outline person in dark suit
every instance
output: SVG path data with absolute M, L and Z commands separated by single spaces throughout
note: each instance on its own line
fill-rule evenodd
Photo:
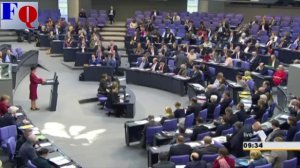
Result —
M 278 120 L 274 119 L 271 122 L 272 127 L 273 131 L 269 134 L 266 140 L 266 142 L 270 142 L 275 141 L 273 140 L 277 137 L 284 137 L 285 135 L 285 134 L 284 130 L 281 130 L 280 128 L 280 124 Z
M 194 117 L 197 118 L 199 113 L 201 110 L 202 109 L 200 104 L 198 104 L 197 99 L 198 98 L 192 98 L 190 102 L 190 106 L 189 104 L 187 111 L 186 109 L 186 116 L 191 114 L 194 113 Z
M 176 144 L 171 146 L 169 152 L 169 157 L 173 156 L 182 155 L 190 155 L 192 153 L 192 149 L 190 145 L 184 144 L 185 140 L 185 138 L 181 135 L 177 137 L 177 142 Z
M 123 112 L 123 108 L 118 105 L 119 101 L 120 103 L 119 92 L 119 86 L 117 82 L 113 82 L 110 89 L 108 94 L 107 99 L 105 106 L 112 110 L 113 111 L 111 111 L 106 115 L 111 116 L 109 115 L 113 114 L 117 117 L 119 117 L 125 114 Z
M 292 116 L 288 117 L 288 121 L 287 119 L 289 126 L 289 128 L 287 132 L 287 136 L 286 141 L 293 141 L 295 135 L 299 130 L 297 127 L 297 122 L 296 117 Z
M 150 17 L 151 17 L 152 20 L 155 20 L 156 16 L 160 15 L 159 14 L 159 13 L 155 8 L 151 13 Z
M 201 134 L 209 131 L 209 129 L 205 126 L 203 124 L 203 119 L 200 117 L 199 116 L 196 120 L 196 125 L 193 130 L 193 132 L 191 136 L 191 141 L 196 141 L 197 139 L 198 134 Z
M 207 113 L 208 115 L 207 114 L 207 119 L 210 120 L 214 118 L 213 116 L 214 112 L 215 109 L 218 104 L 217 101 L 217 96 L 215 95 L 213 95 L 210 97 L 210 101 L 208 101 L 203 105 L 202 109 L 206 109 L 206 107 L 208 111 Z
M 273 53 L 270 57 L 268 65 L 269 66 L 274 69 L 277 69 L 280 64 L 280 62 Z
M 259 26 L 259 30 L 261 31 L 265 31 L 269 32 L 270 28 L 269 24 L 264 18 Z
M 195 152 L 192 153 L 190 159 L 191 157 L 191 162 L 187 163 L 188 164 L 184 167 L 186 168 L 207 168 L 206 162 L 200 159 L 199 154 Z
M 237 109 L 238 111 L 235 115 L 237 116 L 238 120 L 238 121 L 243 122 L 250 116 L 246 113 L 246 112 L 244 108 L 244 104 L 241 102 L 240 101 L 237 105 Z
M 177 139 L 179 136 L 183 136 L 185 140 L 190 140 L 190 134 L 187 134 L 186 131 L 186 127 L 185 129 L 184 124 L 180 123 L 178 127 L 178 133 L 176 133 L 172 140 L 171 139 L 170 144 L 175 144 L 177 140 Z
M 159 71 L 161 71 L 163 73 L 169 73 L 170 70 L 169 69 L 168 64 L 167 66 L 164 60 L 162 60 L 161 62 L 160 60 Z
M 150 68 L 151 68 L 151 71 L 154 72 L 159 70 L 160 64 L 158 61 L 158 58 L 154 58 L 153 61 L 153 62 Z
M 51 166 L 48 161 L 47 158 L 49 151 L 47 148 L 41 148 L 41 149 L 37 151 L 37 153 L 38 157 L 33 160 L 32 159 L 32 164 L 33 164 L 38 168 L 50 168 Z
M 221 124 L 219 125 L 217 125 L 216 130 L 214 136 L 221 136 L 222 132 L 223 131 L 228 129 L 232 127 L 231 126 L 229 122 L 230 122 L 230 119 L 226 116 L 222 116 L 221 119 Z
M 230 144 L 230 148 L 231 154 L 233 154 L 235 156 L 244 156 L 245 154 L 244 150 L 243 149 L 242 142 L 243 144 L 243 136 L 239 136 L 241 135 L 240 132 L 243 126 L 243 123 L 238 121 L 239 122 L 234 123 L 235 132 L 230 136 L 228 136 L 228 141 Z
M 204 143 L 204 147 L 197 148 L 193 151 L 199 154 L 199 158 L 201 159 L 203 155 L 208 154 L 214 154 L 218 153 L 218 147 L 216 147 L 216 146 L 212 144 L 212 138 L 209 136 L 205 136 L 203 139 Z
M 18 126 L 20 124 L 16 117 L 16 113 L 19 109 L 18 107 L 12 106 L 8 108 L 8 112 L 6 113 L 1 117 L 0 118 L 0 128 L 2 127 L 11 126 L 9 125 L 14 125 Z M 27 124 L 28 122 L 25 118 L 22 122 L 21 120 L 22 123 Z
M 145 144 L 146 140 L 146 132 L 148 128 L 152 127 L 161 126 L 161 125 L 160 123 L 155 121 L 154 118 L 154 116 L 153 115 L 149 115 L 147 121 L 148 119 L 148 122 L 145 126 L 143 130 L 143 135 L 141 141 L 142 147 L 145 148 L 146 146 L 146 142 Z
M 86 12 L 82 7 L 79 13 L 79 17 L 82 18 L 86 18 L 87 17 Z
M 203 79 L 202 76 L 204 75 L 200 69 L 198 65 L 194 65 L 193 68 L 193 72 L 191 78 L 190 77 L 189 82 L 201 84 L 205 83 L 204 82 L 202 79 Z
M 166 108 L 165 106 L 165 114 L 161 119 L 160 123 L 163 124 L 164 124 L 165 120 L 175 119 L 174 118 L 174 117 L 173 113 L 172 108 L 167 106 Z
M 37 158 L 38 157 L 35 150 L 34 145 L 37 143 L 37 139 L 35 135 L 33 134 L 32 134 L 28 136 L 27 141 L 23 144 L 22 145 L 19 151 L 19 156 L 21 157 L 23 164 L 27 164 L 28 160 L 32 160 L 31 161 Z
M 238 118 L 236 114 L 233 114 L 233 111 L 231 107 L 227 107 L 225 110 L 225 116 L 229 119 L 229 123 L 231 126 L 238 121 Z
M 153 168 L 174 168 L 177 166 L 172 162 L 168 161 L 168 153 L 166 152 L 162 153 L 160 153 L 159 156 L 159 162 L 153 165 Z
M 252 58 L 249 60 L 250 64 L 250 70 L 253 71 L 257 68 L 260 62 L 260 58 L 258 57 L 257 52 L 252 52 Z
M 182 50 L 181 48 L 179 52 L 175 57 L 175 62 L 176 70 L 174 71 L 178 72 L 180 68 L 181 65 L 183 64 L 187 64 L 188 62 L 188 60 L 186 56 Z M 179 46 L 180 48 L 182 47 L 180 46 Z
M 89 61 L 89 65 L 94 65 L 92 66 L 100 65 L 100 61 L 96 58 L 95 54 L 92 54 L 91 59 Z
M 6 53 L 2 59 L 4 63 L 16 63 L 17 61 L 17 60 L 16 56 L 12 55 L 11 50 L 9 49 L 7 49 Z
M 184 118 L 185 116 L 185 110 L 181 107 L 181 103 L 180 102 L 176 102 L 175 104 L 175 108 L 176 108 L 174 112 L 174 117 L 179 119 L 180 118 Z
M 220 82 L 221 81 L 223 77 L 220 77 L 219 81 L 217 78 L 215 82 L 217 84 L 209 84 L 206 89 L 205 94 L 207 101 L 210 102 L 210 99 L 212 95 L 215 95 L 217 98 L 217 102 L 219 102 L 221 98 L 219 95 L 219 94 L 217 86 L 218 87 L 221 85 Z
M 241 61 L 245 61 L 245 57 L 243 53 L 240 51 L 240 47 L 238 46 L 237 45 L 231 57 L 234 59 L 241 60 Z
M 111 25 L 114 21 L 114 18 L 116 14 L 116 11 L 115 11 L 113 6 L 112 5 L 108 11 L 108 17 L 110 21 Z
M 261 99 L 259 99 L 257 105 L 258 106 L 254 106 L 252 111 L 251 114 L 254 115 L 255 115 L 255 119 L 259 121 L 261 121 L 263 115 L 266 111 L 267 109 L 267 105 L 265 101 Z
M 258 64 L 260 65 L 254 70 L 264 76 L 268 75 L 268 71 L 266 67 L 265 67 L 263 62 L 262 62 Z
M 227 91 L 226 90 L 223 94 L 223 96 L 220 102 L 221 107 L 220 108 L 220 115 L 221 115 L 225 114 L 225 110 L 228 106 L 229 108 L 230 103 L 232 102 L 232 98 L 230 97 L 230 93 Z
M 140 63 L 139 62 L 137 66 L 141 69 L 146 69 L 150 67 L 147 56 L 145 54 L 142 58 L 142 61 Z

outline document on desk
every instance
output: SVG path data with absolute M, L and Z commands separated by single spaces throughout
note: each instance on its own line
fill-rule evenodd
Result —
M 134 121 L 135 124 L 142 125 L 147 124 L 149 122 L 146 120 L 142 120 L 140 121 Z
M 185 168 L 185 165 L 176 165 L 176 168 Z
M 137 67 L 132 67 L 129 69 L 134 70 L 139 70 L 141 68 Z
M 62 168 L 76 168 L 76 166 L 74 165 L 69 165 L 65 166 L 60 167 Z
M 203 126 L 208 127 L 206 128 L 211 129 L 215 128 L 215 126 L 212 122 L 212 124 L 203 124 Z
M 22 116 L 24 114 L 22 113 L 16 113 L 16 117 Z
M 185 77 L 177 75 L 175 76 L 174 77 L 174 78 L 184 80 L 188 80 L 189 78 L 190 77 Z
M 191 83 L 191 84 L 195 89 L 200 90 L 205 90 L 205 88 L 201 85 L 197 83 Z
M 63 156 L 57 156 L 59 157 L 50 158 L 49 160 L 55 164 L 58 165 L 63 165 L 71 162 Z
M 226 143 L 227 141 L 227 140 L 226 136 L 220 136 L 218 137 L 212 138 L 213 141 L 216 141 L 220 143 Z
M 160 122 L 161 121 L 161 117 L 156 117 L 153 119 L 157 122 Z
M 190 146 L 193 148 L 198 147 L 196 146 L 200 146 L 200 143 L 198 142 L 190 142 L 186 144 Z
M 259 136 L 261 141 L 265 141 L 267 137 L 264 131 L 263 130 L 259 130 L 261 131 L 254 132 L 254 135 L 258 135 Z
M 41 147 L 45 147 L 53 145 L 49 142 L 44 142 L 46 143 L 40 143 L 39 146 Z
M 280 119 L 284 119 L 287 120 L 289 116 L 284 114 L 279 116 Z

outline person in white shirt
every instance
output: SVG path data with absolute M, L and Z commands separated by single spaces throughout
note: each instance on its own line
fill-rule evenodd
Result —
M 153 62 L 151 66 L 151 71 L 154 72 L 158 70 L 159 66 L 158 60 L 159 59 L 155 58 L 154 57 Z
M 111 24 L 114 22 L 115 12 L 114 8 L 112 5 L 108 11 L 108 16 Z
M 230 55 L 228 54 L 227 53 L 226 58 L 224 64 L 225 68 L 226 67 L 232 68 L 233 66 L 233 61 Z
M 136 29 L 138 26 L 136 19 L 133 19 L 130 24 L 129 27 L 132 29 Z
M 248 42 L 246 48 L 244 49 L 244 53 L 249 53 L 250 51 L 251 46 L 251 42 Z
M 180 17 L 175 11 L 172 18 L 172 21 L 173 23 L 177 21 L 180 21 Z

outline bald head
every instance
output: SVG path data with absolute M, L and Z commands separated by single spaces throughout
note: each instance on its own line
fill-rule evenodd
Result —
M 254 132 L 261 130 L 261 123 L 257 121 L 258 122 L 255 122 L 252 126 L 253 131 L 256 131 Z
M 177 143 L 179 144 L 183 144 L 185 139 L 183 139 L 185 138 L 181 135 L 177 137 Z
M 27 142 L 28 140 L 31 144 L 35 144 L 37 142 L 37 138 L 36 137 L 34 134 L 30 134 L 27 138 Z
M 199 160 L 199 154 L 197 152 L 193 152 L 191 155 L 191 160 L 195 161 Z

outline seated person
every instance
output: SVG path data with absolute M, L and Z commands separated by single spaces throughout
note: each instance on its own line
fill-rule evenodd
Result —
M 230 93 L 227 91 L 226 90 L 223 94 L 223 96 L 220 102 L 221 107 L 220 110 L 220 115 L 221 115 L 225 114 L 225 110 L 228 106 L 229 108 L 230 103 L 232 102 L 232 98 L 230 97 Z
M 235 160 L 229 156 L 229 152 L 228 152 L 227 148 L 223 147 L 221 148 L 220 148 L 218 152 L 219 154 L 219 155 L 213 163 L 213 168 L 235 168 Z
M 174 118 L 173 112 L 171 107 L 165 107 L 165 114 L 161 119 L 160 123 L 163 124 L 165 120 L 172 119 Z
M 237 115 L 233 113 L 233 111 L 231 107 L 227 107 L 225 110 L 225 115 L 229 120 L 229 122 L 231 126 L 238 121 L 238 119 Z
M 286 80 L 287 75 L 284 69 L 283 65 L 279 65 L 276 72 L 274 73 L 273 78 L 273 83 L 276 87 L 277 86 L 281 84 L 282 84 L 282 82 Z
M 206 162 L 200 159 L 199 154 L 195 152 L 193 152 L 190 157 L 191 161 L 192 162 L 186 163 L 188 164 L 184 167 L 187 168 L 207 168 Z
M 228 54 L 226 54 L 226 58 L 224 64 L 222 64 L 226 67 L 232 68 L 233 66 L 233 61 L 230 55 Z
M 270 93 L 272 91 L 272 87 L 271 86 L 270 81 L 267 81 L 267 80 L 263 82 L 262 87 L 263 88 L 264 88 L 265 93 Z
M 104 95 L 108 95 L 109 89 L 109 82 L 108 75 L 106 74 L 102 74 L 101 77 L 99 86 L 98 90 L 98 94 Z
M 272 68 L 277 69 L 278 65 L 279 67 L 280 62 L 279 61 L 273 53 L 270 57 L 270 59 L 268 65 L 269 66 Z
M 2 59 L 3 62 L 6 63 L 16 63 L 17 61 L 17 57 L 15 55 L 14 56 L 9 48 L 8 50 L 7 48 L 6 53 Z
M 273 162 L 272 166 L 274 167 L 272 168 L 281 168 L 283 164 L 284 161 L 288 159 L 288 152 L 283 150 L 284 151 L 274 151 L 272 150 L 270 154 L 271 160 L 271 162 Z M 281 137 L 276 137 L 274 140 L 274 142 L 283 142 L 283 138 Z
M 171 146 L 169 152 L 169 157 L 180 155 L 189 155 L 192 153 L 192 149 L 191 146 L 184 143 L 185 142 L 185 138 L 184 137 L 180 135 L 179 137 L 178 135 L 176 142 L 177 140 L 176 144 Z
M 208 101 L 203 105 L 202 109 L 206 109 L 206 107 L 208 111 L 207 113 L 208 115 L 207 114 L 207 119 L 210 120 L 214 119 L 214 115 L 213 117 L 214 111 L 216 106 L 218 105 L 217 100 L 218 97 L 216 95 L 212 95 L 210 98 L 210 101 Z M 197 112 L 198 113 L 200 110 Z
M 256 67 L 255 72 L 261 73 L 260 74 L 265 76 L 268 75 L 268 71 L 266 67 L 265 68 L 264 63 L 261 62 L 257 68 Z
M 201 110 L 201 106 L 199 103 L 198 105 L 197 98 L 192 98 L 190 101 L 190 105 L 188 107 L 186 111 L 186 116 L 191 114 L 193 113 L 195 118 L 197 118 L 199 113 Z
M 89 61 L 89 65 L 94 65 L 92 66 L 100 65 L 100 61 L 96 58 L 95 54 L 92 54 L 91 59 Z
M 287 133 L 286 141 L 293 141 L 295 135 L 299 130 L 297 126 L 297 121 L 296 117 L 292 116 L 289 116 L 287 121 L 289 125 L 289 127 Z
M 120 101 L 119 96 L 119 85 L 115 82 L 113 82 L 113 83 L 107 97 L 108 98 L 106 102 L 106 107 L 112 110 L 113 111 L 109 111 L 108 115 L 109 117 L 112 113 L 113 114 L 117 117 L 121 117 L 119 116 L 124 115 L 123 112 L 122 106 L 121 108 L 117 103 L 121 102 Z
M 234 126 L 235 131 L 234 132 L 231 136 L 226 136 L 227 138 L 227 142 L 231 143 L 230 144 L 230 150 L 231 154 L 235 156 L 236 157 L 240 157 L 245 156 L 245 151 L 243 149 L 243 136 L 240 134 L 244 132 L 241 132 L 243 127 L 243 123 L 238 121 L 239 122 L 234 123 L 233 128 Z
M 147 121 L 148 119 L 148 123 L 144 126 L 143 133 L 142 137 L 141 142 L 142 147 L 145 148 L 146 146 L 146 132 L 148 128 L 152 127 L 161 126 L 161 125 L 158 121 L 157 123 L 154 119 L 156 118 L 152 115 L 149 115 Z
M 191 76 L 189 77 L 191 77 L 189 81 L 189 82 L 194 83 L 203 84 L 204 81 L 202 80 L 203 78 L 202 76 L 204 75 L 202 71 L 200 70 L 199 66 L 195 65 L 193 67 L 193 71 Z
M 260 59 L 257 53 L 258 52 L 252 52 L 252 56 L 250 60 L 249 59 L 250 65 L 250 70 L 252 71 L 256 69 L 259 65 L 260 63 Z
M 153 61 L 153 62 L 150 68 L 151 68 L 151 71 L 154 72 L 159 70 L 160 64 L 158 61 L 158 58 L 154 58 Z
M 191 137 L 191 141 L 196 141 L 197 139 L 198 134 L 201 134 L 209 131 L 209 129 L 205 126 L 203 124 L 203 119 L 200 117 L 199 116 L 196 120 L 196 125 L 194 126 L 193 133 Z
M 50 168 L 51 166 L 47 159 L 49 151 L 47 148 L 41 148 L 41 149 L 37 151 L 37 153 L 38 157 L 33 160 L 32 161 L 32 165 L 33 163 L 36 167 L 41 168 Z
M 169 73 L 170 70 L 169 69 L 168 64 L 167 66 L 164 60 L 162 60 L 161 62 L 160 60 L 159 70 L 160 72 L 165 73 Z
M 222 72 L 219 72 L 216 77 L 215 81 L 214 81 L 213 85 L 217 88 L 219 87 L 220 81 L 223 77 L 224 79 L 224 76 Z M 209 88 L 209 85 L 208 86 Z
M 284 137 L 285 135 L 285 131 L 280 129 L 280 124 L 278 120 L 274 119 L 271 122 L 272 127 L 272 131 L 268 136 L 266 140 L 268 142 L 270 142 L 275 141 L 273 140 L 277 137 Z
M 237 104 L 237 108 L 238 112 L 234 114 L 237 116 L 238 120 L 238 121 L 243 122 L 250 116 L 246 113 L 246 112 L 244 108 L 244 104 L 241 102 L 240 102 Z
M 18 107 L 12 106 L 8 108 L 8 112 L 3 115 L 0 119 L 0 128 L 2 127 L 11 126 L 9 125 L 14 125 L 18 126 L 19 123 L 17 123 L 16 113 L 19 109 Z M 25 124 L 29 122 L 26 119 L 25 118 L 22 122 Z
M 159 159 L 158 163 L 154 164 L 153 167 L 154 168 L 176 168 L 176 165 L 172 162 L 168 161 L 168 153 L 166 152 L 162 153 L 159 154 Z
M 213 140 L 212 139 L 210 136 L 205 136 L 203 139 L 204 143 L 204 147 L 199 147 L 195 149 L 194 148 L 194 152 L 198 153 L 200 158 L 202 158 L 203 155 L 208 154 L 214 154 L 218 153 L 218 147 L 217 147 L 214 145 L 212 143 Z
M 253 109 L 251 113 L 253 115 L 255 115 L 255 119 L 259 121 L 261 121 L 263 114 L 266 112 L 267 108 L 266 104 L 264 100 L 259 99 L 257 105 L 258 106 L 253 107 Z
M 186 64 L 181 64 L 180 69 L 177 75 L 184 77 L 188 77 L 187 76 L 188 73 Z
M 139 43 L 138 42 L 137 47 L 134 51 L 134 54 L 137 55 L 143 55 L 144 53 L 144 49 L 142 47 L 141 43 Z
M 9 106 L 10 98 L 8 95 L 2 95 L 0 98 L 0 116 L 3 116 L 6 112 L 7 114 Z
M 223 131 L 228 129 L 231 128 L 230 121 L 230 119 L 226 116 L 222 116 L 221 119 L 221 124 L 216 126 L 216 130 L 214 136 L 221 136 L 222 132 Z
M 236 74 L 236 83 L 242 86 L 243 87 L 243 91 L 250 91 L 250 90 L 247 83 L 243 78 L 242 76 L 238 74 L 237 76 Z
M 150 67 L 148 60 L 148 58 L 145 54 L 142 58 L 141 62 L 139 62 L 137 66 L 141 69 L 146 69 Z
M 37 158 L 38 157 L 35 150 L 34 145 L 36 145 L 38 141 L 35 135 L 34 134 L 30 134 L 32 135 L 29 135 L 26 142 L 22 144 L 22 145 L 19 151 L 19 155 L 21 158 L 24 165 L 26 165 L 28 161 L 28 160 L 32 160 L 31 161 Z
M 245 71 L 244 76 L 242 78 L 243 80 L 247 82 L 247 81 L 252 80 L 251 72 L 249 71 Z
M 175 144 L 177 139 L 177 137 L 182 136 L 183 136 L 185 140 L 190 140 L 190 136 L 191 136 L 190 134 L 186 133 L 186 127 L 185 129 L 184 124 L 180 123 L 179 122 L 178 129 L 178 133 L 176 132 L 175 136 L 173 138 L 170 142 L 170 144 Z
M 263 165 L 268 164 L 268 163 L 267 159 L 264 158 L 259 150 L 252 150 L 250 151 L 250 155 L 251 161 L 250 159 L 248 168 L 256 168 L 254 167 L 259 166 Z
M 135 18 L 131 21 L 131 22 L 129 26 L 131 29 L 136 29 L 138 26 L 138 24 Z
M 174 117 L 179 119 L 180 118 L 184 118 L 185 116 L 185 110 L 181 107 L 181 103 L 180 102 L 176 102 L 175 104 L 175 108 L 176 108 L 174 112 Z
M 106 66 L 114 68 L 118 67 L 117 66 L 117 61 L 115 55 L 116 57 L 115 52 L 112 53 L 111 52 L 107 58 L 106 62 Z
M 65 38 L 64 46 L 67 47 L 72 47 L 73 39 L 73 38 L 70 32 L 68 32 Z

